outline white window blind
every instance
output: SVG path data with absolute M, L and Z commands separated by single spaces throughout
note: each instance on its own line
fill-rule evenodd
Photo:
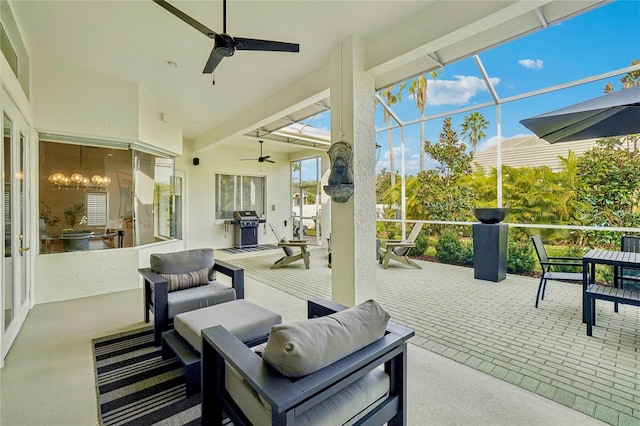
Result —
M 100 192 L 98 193 L 89 192 L 86 194 L 87 216 L 87 226 L 106 226 L 107 222 L 107 193 Z
M 230 175 L 216 174 L 216 219 L 232 219 L 233 215 L 233 211 L 242 210 L 254 210 L 259 217 L 264 217 L 265 213 L 266 190 L 265 177 L 254 176 Z

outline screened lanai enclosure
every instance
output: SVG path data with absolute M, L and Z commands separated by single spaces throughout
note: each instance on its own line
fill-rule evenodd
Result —
M 543 29 L 450 63 L 441 62 L 436 54 L 426 55 L 424 73 L 376 91 L 376 198 L 379 238 L 407 236 L 414 221 L 428 222 L 427 233 L 454 226 L 463 237 L 470 234 L 473 207 L 506 207 L 510 209 L 506 220 L 520 239 L 541 231 L 546 237 L 574 244 L 614 244 L 623 233 L 640 232 L 638 136 L 621 134 L 616 137 L 549 144 L 518 122 L 523 119 L 640 83 L 640 50 L 614 44 L 610 40 L 637 40 L 636 17 L 640 16 L 640 8 L 636 2 L 614 2 L 554 25 L 545 24 Z M 294 235 L 320 243 L 322 216 L 320 156 L 291 162 L 291 194 Z M 330 112 L 324 100 L 317 113 L 301 112 L 303 118 L 272 133 L 289 138 L 295 133 L 298 141 L 326 149 L 329 145 Z M 610 162 L 617 165 L 590 174 L 586 171 Z
M 383 148 L 376 166 L 376 200 L 385 218 L 378 225 L 378 236 L 407 235 L 407 222 L 426 221 L 430 232 L 439 232 L 445 225 L 454 226 L 463 237 L 469 234 L 473 207 L 509 207 L 506 222 L 515 229 L 514 237 L 543 232 L 548 237 L 568 243 L 618 244 L 620 233 L 640 232 L 638 134 L 563 143 L 552 145 L 534 135 L 518 121 L 585 100 L 640 84 L 640 47 L 618 46 L 612 40 L 638 40 L 636 21 L 640 13 L 638 2 L 616 2 L 452 63 L 441 63 L 436 55 L 426 55 L 425 62 L 430 64 L 422 74 L 376 91 L 376 143 Z

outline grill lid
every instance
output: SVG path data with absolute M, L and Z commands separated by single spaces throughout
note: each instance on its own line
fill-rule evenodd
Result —
M 256 211 L 252 211 L 246 210 L 244 211 L 235 211 L 233 212 L 233 216 L 234 220 L 245 221 L 256 221 L 259 219 L 257 214 Z

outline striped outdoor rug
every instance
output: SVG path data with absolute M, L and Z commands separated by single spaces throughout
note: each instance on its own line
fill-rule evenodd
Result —
M 272 244 L 262 244 L 264 245 L 259 245 L 255 247 L 239 248 L 229 248 L 219 249 L 227 253 L 233 254 L 253 252 L 265 250 L 271 250 L 280 248 L 276 245 Z
M 151 425 L 159 423 L 174 425 L 200 425 L 200 393 L 186 399 L 185 390 L 184 371 L 177 358 L 162 360 L 161 349 L 153 346 L 152 328 L 146 328 L 129 332 L 92 340 L 96 372 L 96 383 L 98 399 L 98 410 L 102 425 Z

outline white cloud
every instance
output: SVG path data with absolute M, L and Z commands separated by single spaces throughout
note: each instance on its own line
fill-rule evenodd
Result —
M 497 136 L 493 136 L 489 138 L 481 141 L 477 144 L 476 151 L 478 152 L 483 151 L 492 147 L 496 145 L 498 140 Z
M 483 79 L 473 76 L 468 76 L 458 75 L 453 77 L 456 80 L 440 80 L 430 81 L 428 87 L 428 104 L 433 105 L 466 105 L 472 97 L 481 92 L 487 92 L 488 89 Z M 500 79 L 496 77 L 490 79 L 494 87 L 500 83 Z
M 539 59 L 522 59 L 518 61 L 519 64 L 528 69 L 532 69 L 539 70 L 543 68 L 544 64 L 543 60 Z
M 420 157 L 418 152 L 414 152 L 411 148 L 405 146 L 405 171 L 406 175 L 416 175 L 419 171 Z M 378 174 L 384 167 L 388 172 L 390 169 L 389 154 L 388 147 L 383 147 L 378 161 L 375 166 L 376 174 Z M 402 147 L 394 147 L 395 163 L 395 167 L 398 173 L 400 173 L 401 165 L 401 157 Z M 431 159 L 428 155 L 425 155 L 425 169 L 427 170 L 435 168 L 438 164 L 435 160 Z

